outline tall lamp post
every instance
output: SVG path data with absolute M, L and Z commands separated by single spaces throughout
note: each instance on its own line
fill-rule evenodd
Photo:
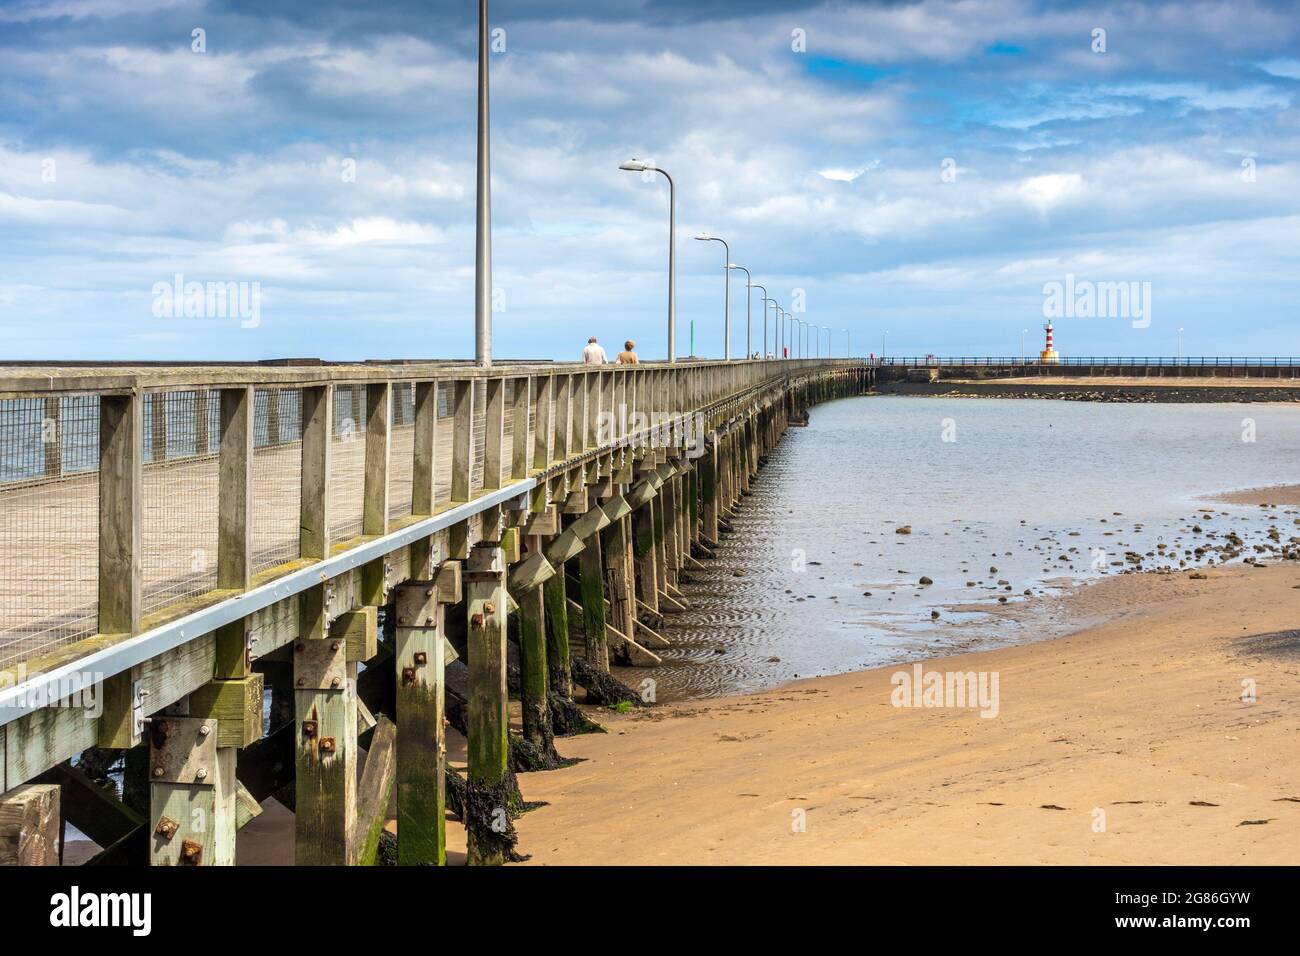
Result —
M 489 57 L 488 0 L 479 0 L 478 84 L 477 97 L 477 147 L 475 289 L 475 358 L 477 366 L 488 367 L 492 364 L 491 269 L 490 130 Z
M 1177 347 L 1177 356 L 1179 363 L 1181 363 L 1182 355 L 1182 334 L 1184 329 L 1180 326 L 1177 331 L 1178 335 L 1177 338 L 1178 342 Z
M 746 284 L 747 299 L 746 320 L 746 349 L 745 358 L 749 359 L 752 354 L 752 297 L 751 293 L 753 288 L 752 277 L 748 269 L 733 263 L 728 263 L 727 268 L 731 270 L 737 270 L 744 271 L 747 277 Z M 766 340 L 766 311 L 764 317 L 764 337 Z
M 724 248 L 724 359 L 730 361 L 730 320 L 729 303 L 730 253 L 729 246 L 725 240 L 703 233 L 694 237 L 699 241 L 717 241 L 723 244 Z
M 1020 359 L 1021 365 L 1025 364 L 1025 343 L 1024 337 L 1027 333 L 1028 329 L 1022 329 L 1020 348 Z
M 648 163 L 633 159 L 619 165 L 621 170 L 635 172 L 655 172 L 663 175 L 668 181 L 670 188 L 669 253 L 668 324 L 667 361 L 672 364 L 676 361 L 675 348 L 675 183 L 667 171 Z
M 832 350 L 833 352 L 832 344 L 831 331 L 830 327 L 823 326 L 821 329 L 827 332 L 828 351 L 827 356 L 828 358 L 832 357 Z M 820 336 L 819 341 L 820 343 Z
M 767 333 L 767 320 L 768 312 L 767 305 L 770 300 L 767 295 L 767 291 L 765 287 L 751 282 L 750 287 L 762 290 L 761 301 L 763 305 L 763 347 L 762 358 L 767 359 L 767 346 L 768 342 Z

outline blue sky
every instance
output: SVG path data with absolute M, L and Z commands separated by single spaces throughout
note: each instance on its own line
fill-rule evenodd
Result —
M 1142 328 L 1122 318 L 1058 319 L 1057 344 L 1066 355 L 1172 355 L 1182 327 L 1184 354 L 1300 355 L 1300 20 L 1291 4 L 1223 2 L 1072 5 L 1001 0 L 916 3 L 496 0 L 491 18 L 506 46 L 492 58 L 495 331 L 498 356 L 572 358 L 591 333 L 611 345 L 632 336 L 648 358 L 665 352 L 667 187 L 616 168 L 632 155 L 663 165 L 678 181 L 678 349 L 712 356 L 722 352 L 722 246 L 692 240 L 701 230 L 729 239 L 733 257 L 789 309 L 802 292 L 810 322 L 852 332 L 855 354 L 877 351 L 886 329 L 890 354 L 1016 354 L 1023 328 L 1032 349 L 1040 340 L 1046 282 L 1150 282 L 1151 324 Z M 474 3 L 148 0 L 0 0 L 0 358 L 212 359 L 470 356 L 473 331 L 475 16 Z M 258 283 L 260 319 L 158 316 L 155 287 L 179 273 L 188 281 Z M 744 351 L 744 274 L 733 281 L 733 351 Z M 193 30 L 204 30 L 206 50 L 193 51 Z M 1105 30 L 1105 52 L 1094 52 L 1094 30 Z

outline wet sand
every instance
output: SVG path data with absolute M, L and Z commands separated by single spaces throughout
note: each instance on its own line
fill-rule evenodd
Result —
M 999 680 L 999 714 L 985 719 L 974 709 L 894 707 L 890 680 L 904 665 L 801 681 L 764 693 L 668 706 L 627 715 L 600 714 L 610 734 L 561 740 L 560 751 L 586 760 L 571 768 L 520 777 L 527 798 L 550 803 L 519 820 L 520 848 L 537 864 L 1294 864 L 1300 857 L 1300 767 L 1293 758 L 1300 741 L 1300 632 L 1289 631 L 1300 619 L 1300 567 L 1285 565 L 1204 570 L 1204 580 L 1182 573 L 1117 575 L 1063 598 L 1080 621 L 1107 615 L 1106 622 L 1067 637 L 925 662 L 925 670 L 997 672 Z M 1242 701 L 1243 681 L 1254 681 L 1256 702 Z
M 1212 500 L 1232 504 L 1265 506 L 1270 505 L 1300 507 L 1300 485 L 1285 485 L 1253 489 L 1248 489 L 1215 496 Z

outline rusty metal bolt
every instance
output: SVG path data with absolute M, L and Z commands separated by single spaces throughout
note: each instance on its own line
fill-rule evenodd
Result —
M 313 739 L 317 736 L 318 725 L 316 720 L 303 720 L 302 733 L 304 738 L 309 739 Z
M 155 835 L 163 837 L 166 841 L 170 842 L 179 830 L 179 823 L 164 815 L 159 822 L 155 830 Z
M 323 753 L 331 754 L 335 752 L 336 748 L 335 742 L 335 738 L 331 737 L 323 737 L 320 742 L 320 751 Z
M 206 768 L 199 768 L 196 772 L 196 778 L 199 780 L 204 780 L 208 777 L 208 772 Z
M 211 729 L 208 725 L 204 724 L 199 729 L 200 735 L 205 737 L 209 735 L 211 731 Z
M 305 678 L 298 678 L 296 682 L 296 686 L 301 687 L 305 686 Z
M 331 680 L 331 688 L 338 688 L 341 682 L 339 678 L 336 677 Z
M 472 627 L 481 628 L 484 626 L 484 615 L 480 613 L 471 615 L 470 623 Z
M 425 592 L 425 597 L 430 597 L 434 595 L 434 588 L 428 588 Z
M 159 766 L 154 768 L 153 773 L 154 778 L 160 778 L 165 775 L 165 771 L 163 767 Z
M 196 866 L 201 865 L 202 857 L 202 846 L 194 840 L 185 839 L 182 844 L 180 859 L 181 864 Z
M 414 663 L 416 667 L 420 667 L 427 666 L 428 660 L 427 652 L 420 651 L 414 654 Z
M 488 614 L 494 614 L 496 609 L 494 603 L 490 601 L 486 601 L 484 604 L 484 611 Z
M 416 681 L 416 669 L 413 667 L 403 667 L 401 675 L 401 679 L 403 686 L 408 686 L 413 685 Z
M 339 641 L 333 641 L 331 644 L 331 650 L 336 651 L 339 649 L 340 645 Z

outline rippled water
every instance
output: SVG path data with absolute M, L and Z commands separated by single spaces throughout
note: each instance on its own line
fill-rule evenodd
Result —
M 1207 538 L 1190 530 L 1198 520 L 1207 532 L 1236 531 L 1250 546 L 1276 525 L 1283 541 L 1299 531 L 1294 510 L 1209 503 L 1202 497 L 1227 490 L 1300 483 L 1300 411 L 1293 406 L 1229 404 L 1112 404 L 1053 401 L 872 396 L 840 400 L 812 408 L 810 428 L 790 429 L 756 480 L 717 556 L 685 589 L 693 607 L 667 618 L 663 633 L 675 644 L 658 670 L 624 672 L 634 683 L 652 675 L 660 701 L 758 690 L 791 679 L 869 667 L 956 649 L 976 649 L 1064 633 L 1079 624 L 1053 616 L 1043 596 L 1088 579 L 1121 572 L 1127 551 L 1155 554 L 1143 567 L 1196 562 L 1182 552 Z M 999 596 L 1043 609 L 1018 622 L 995 618 L 968 606 L 996 604 Z M 1216 512 L 1209 521 L 1197 510 L 1212 504 Z M 1161 561 L 1159 543 L 1177 554 Z M 911 535 L 894 533 L 899 525 L 911 525 Z M 922 574 L 935 584 L 918 586 Z

